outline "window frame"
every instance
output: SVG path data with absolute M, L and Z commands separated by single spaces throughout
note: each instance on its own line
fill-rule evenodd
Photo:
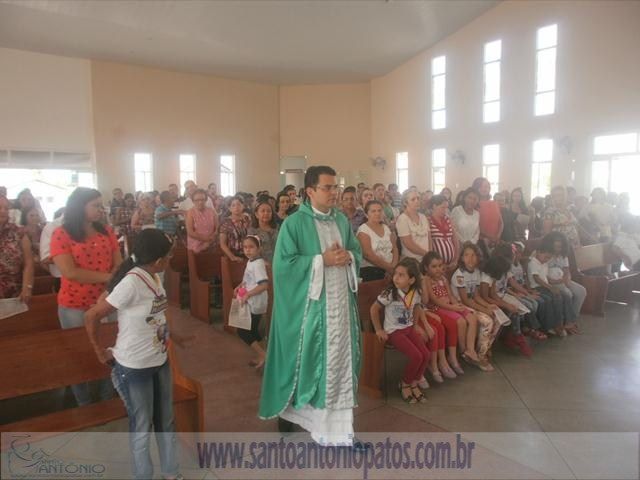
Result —
M 197 156 L 192 153 L 181 153 L 178 158 L 179 160 L 179 170 L 180 186 L 183 187 L 185 182 L 190 180 L 197 183 L 196 172 Z M 183 165 L 182 163 L 183 157 L 192 157 L 193 161 L 193 166 L 192 170 L 183 169 Z
M 495 123 L 499 123 L 501 120 L 501 87 L 502 83 L 501 78 L 502 41 L 501 39 L 497 39 L 484 43 L 483 54 L 483 98 L 482 121 L 484 124 Z M 488 71 L 493 65 L 497 65 L 497 97 L 488 99 L 487 97 L 488 87 Z M 488 56 L 487 51 L 491 44 L 499 44 L 499 52 L 496 58 L 487 59 Z M 489 107 L 495 107 L 497 104 L 497 117 L 494 119 L 488 120 Z
M 402 152 L 396 152 L 396 183 L 400 192 L 403 192 L 408 189 L 409 185 L 409 159 L 407 150 Z M 405 183 L 401 177 L 403 173 L 406 174 L 406 185 L 403 186 L 402 183 Z M 399 166 L 401 158 L 406 162 L 405 166 Z
M 431 126 L 432 130 L 443 130 L 447 128 L 446 103 L 446 55 L 440 55 L 431 59 Z M 442 104 L 441 108 L 435 108 L 436 92 L 436 79 L 442 78 Z M 438 68 L 436 72 L 436 65 L 440 60 L 442 58 L 442 71 Z M 438 125 L 441 117 L 442 125 Z
M 223 154 L 219 156 L 220 164 L 220 194 L 226 197 L 229 196 L 234 196 L 237 192 L 236 160 L 236 156 L 233 154 Z M 223 158 L 230 158 L 231 160 L 232 167 L 230 168 L 223 164 Z
M 500 191 L 500 165 L 501 147 L 499 143 L 483 144 L 482 151 L 482 176 L 488 180 L 491 186 L 491 190 L 494 194 Z M 497 147 L 497 160 L 487 158 L 489 149 L 492 147 Z M 497 170 L 497 181 L 492 181 L 490 172 L 495 170 Z
M 154 169 L 153 154 L 150 152 L 135 152 L 133 158 L 134 162 L 134 191 L 150 192 L 154 190 Z M 137 160 L 136 156 L 141 156 L 143 155 L 148 156 L 149 160 L 149 170 L 138 169 Z M 139 188 L 138 175 L 141 174 L 144 176 L 143 183 L 146 188 L 141 190 Z
M 557 58 L 558 36 L 558 23 L 553 23 L 548 25 L 538 28 L 536 32 L 536 54 L 535 77 L 534 112 L 535 117 L 543 116 L 554 115 L 556 111 L 557 71 Z M 553 51 L 554 58 L 553 65 L 553 83 L 552 88 L 541 88 L 540 84 L 541 68 L 541 56 Z M 555 36 L 554 43 L 540 47 L 540 39 L 541 31 L 550 27 L 555 27 Z M 539 111 L 540 100 L 545 97 L 553 96 L 553 107 L 551 111 Z
M 446 187 L 446 165 L 447 153 L 445 147 L 433 148 L 431 154 L 431 185 L 433 193 L 439 193 L 442 189 Z M 442 184 L 436 183 L 436 179 L 440 174 L 442 174 L 443 181 Z M 443 158 L 435 158 L 440 156 Z

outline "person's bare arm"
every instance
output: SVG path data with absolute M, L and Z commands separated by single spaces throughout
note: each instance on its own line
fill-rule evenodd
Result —
M 104 364 L 108 364 L 113 361 L 113 356 L 110 350 L 101 346 L 99 338 L 100 333 L 101 319 L 106 317 L 115 311 L 116 309 L 106 301 L 106 291 L 100 298 L 97 303 L 84 313 L 84 321 L 85 327 L 90 342 L 94 349 L 99 361 Z
M 424 256 L 427 252 L 419 246 L 417 244 L 410 235 L 406 236 L 400 236 L 400 240 L 404 248 L 407 248 L 411 252 L 417 255 Z
M 375 332 L 380 341 L 387 341 L 388 335 L 382 326 L 381 317 L 384 311 L 384 307 L 377 301 L 375 301 L 370 308 L 370 314 L 373 326 L 374 326 Z
M 92 284 L 99 283 L 107 283 L 111 277 L 111 273 L 106 273 L 83 269 L 76 266 L 76 265 L 71 254 L 67 253 L 64 254 L 56 255 L 53 259 L 54 264 L 58 267 L 63 277 L 81 283 L 88 283 Z

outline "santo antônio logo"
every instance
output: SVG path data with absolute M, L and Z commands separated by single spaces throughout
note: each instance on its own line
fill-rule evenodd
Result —
M 9 478 L 23 478 L 27 479 L 40 478 L 53 478 L 57 479 L 76 478 L 105 478 L 106 466 L 100 463 L 79 462 L 57 458 L 41 448 L 33 448 L 30 442 L 31 434 L 16 434 L 11 437 L 9 449 L 4 453 L 10 476 Z

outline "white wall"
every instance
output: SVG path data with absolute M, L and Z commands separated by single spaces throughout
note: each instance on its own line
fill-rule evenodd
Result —
M 93 153 L 93 130 L 91 100 L 91 69 L 89 60 L 78 59 L 0 48 L 0 149 L 53 150 L 57 151 Z
M 451 36 L 384 76 L 373 80 L 371 90 L 372 105 L 371 156 L 384 156 L 393 166 L 374 173 L 388 181 L 394 181 L 395 152 L 408 150 L 412 182 L 422 188 L 431 187 L 430 154 L 432 148 L 446 147 L 449 152 L 459 149 L 466 153 L 465 165 L 447 163 L 447 184 L 456 190 L 467 187 L 473 179 L 482 173 L 482 145 L 489 143 L 501 143 L 501 188 L 521 186 L 528 192 L 530 188 L 530 168 L 532 141 L 544 137 L 556 139 L 569 135 L 574 145 L 570 153 L 555 149 L 552 183 L 568 183 L 575 164 L 575 185 L 582 191 L 589 190 L 592 137 L 603 133 L 640 131 L 640 2 L 596 1 L 582 2 L 508 1 L 498 5 Z M 558 23 L 557 94 L 556 115 L 544 117 L 533 117 L 533 94 L 535 87 L 535 41 L 537 28 L 552 23 Z M 484 42 L 502 38 L 502 121 L 497 124 L 482 124 L 482 102 L 483 84 L 482 55 Z M 447 55 L 447 129 L 439 131 L 431 130 L 430 65 L 431 57 Z

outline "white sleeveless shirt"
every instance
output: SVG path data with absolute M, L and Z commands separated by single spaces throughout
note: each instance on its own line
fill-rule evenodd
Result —
M 390 263 L 393 259 L 393 248 L 391 240 L 391 231 L 387 225 L 383 224 L 384 232 L 383 236 L 379 236 L 376 232 L 374 232 L 366 223 L 360 226 L 357 233 L 363 233 L 370 237 L 372 249 L 377 256 Z M 361 267 L 371 267 L 375 266 L 362 257 Z

